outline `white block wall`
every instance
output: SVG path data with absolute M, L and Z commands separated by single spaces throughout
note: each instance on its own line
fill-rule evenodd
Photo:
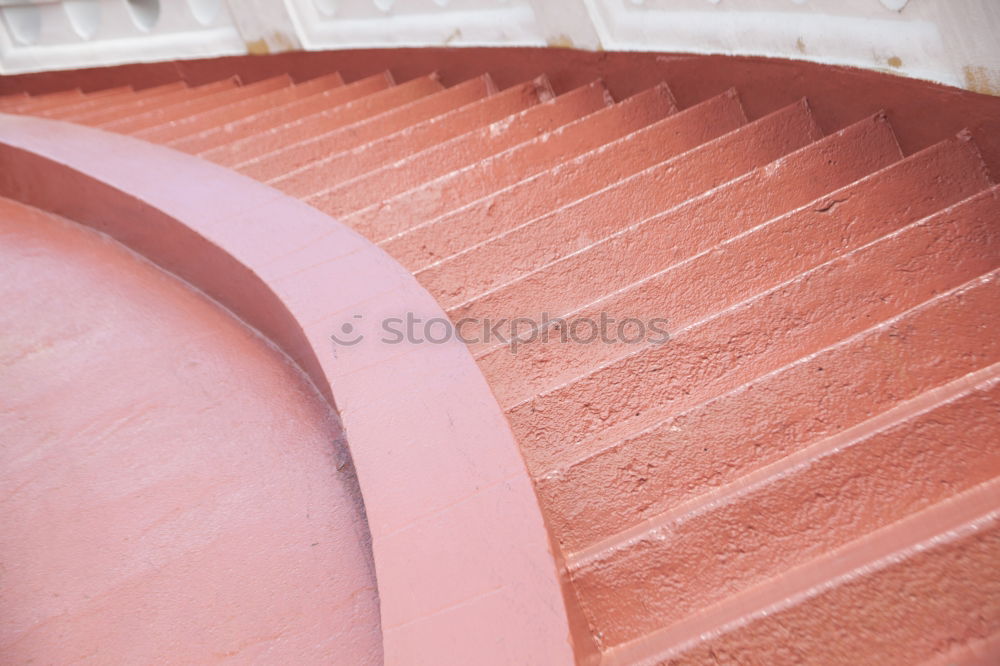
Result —
M 259 53 L 302 48 L 314 50 L 407 46 L 557 46 L 590 49 L 734 54 L 791 58 L 877 69 L 1000 95 L 1000 0 L 0 0 L 0 71 L 14 72 L 241 53 Z

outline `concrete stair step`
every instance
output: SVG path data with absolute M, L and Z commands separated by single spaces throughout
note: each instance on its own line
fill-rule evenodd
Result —
M 512 228 L 585 197 L 611 184 L 716 138 L 745 124 L 746 118 L 736 92 L 733 90 L 667 117 L 579 156 L 466 204 L 449 209 L 454 204 L 449 200 L 436 208 L 446 212 L 379 241 L 386 250 L 413 272 L 497 235 L 504 228 Z M 373 214 L 389 228 L 401 228 L 406 225 L 391 221 L 391 216 L 402 215 L 407 208 L 402 198 Z M 364 227 L 374 229 L 376 225 L 365 221 Z
M 344 216 L 455 170 L 478 162 L 546 132 L 549 132 L 613 103 L 602 82 L 597 81 L 520 112 L 492 124 L 412 155 L 408 158 L 345 182 L 305 199 L 307 203 L 331 215 Z
M 174 143 L 172 147 L 223 164 L 236 159 L 242 142 L 252 143 L 252 139 L 258 135 L 299 121 L 312 115 L 336 108 L 394 86 L 390 72 L 382 72 L 305 98 L 264 110 L 242 119 L 230 120 L 214 128 L 210 128 Z M 235 149 L 227 148 L 234 143 Z
M 171 145 L 190 136 L 251 115 L 256 113 L 341 87 L 344 81 L 337 72 L 301 83 L 291 85 L 251 96 L 241 100 L 174 120 L 168 124 L 155 126 L 135 133 L 136 137 L 149 141 Z
M 433 73 L 359 97 L 348 102 L 324 109 L 279 125 L 274 125 L 256 134 L 203 154 L 208 159 L 239 170 L 246 169 L 250 163 L 265 159 L 271 153 L 283 150 L 296 143 L 309 140 L 316 136 L 363 120 L 372 116 L 434 94 L 444 89 L 437 74 Z

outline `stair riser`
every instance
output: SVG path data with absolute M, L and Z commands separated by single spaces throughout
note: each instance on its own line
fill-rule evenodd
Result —
M 27 114 L 33 114 L 37 112 L 60 107 L 67 104 L 74 104 L 87 99 L 82 91 L 78 90 L 70 90 L 27 99 L 20 103 L 13 105 L 4 111 L 8 113 Z
M 594 436 L 617 424 L 649 422 L 643 412 L 661 407 L 675 414 L 896 315 L 993 268 L 1000 260 L 1000 227 L 990 221 L 961 219 L 960 224 L 942 216 L 839 258 L 705 322 L 676 333 L 668 343 L 655 348 L 647 348 L 507 411 L 532 473 L 540 475 L 602 447 Z M 955 229 L 968 230 L 971 235 L 955 235 Z
M 272 152 L 281 151 L 295 144 L 311 140 L 316 136 L 344 127 L 441 91 L 443 87 L 435 76 L 426 76 L 361 97 L 337 107 L 329 107 L 295 121 L 280 125 L 227 147 L 230 158 L 224 165 L 239 169 L 246 168 L 251 162 L 263 159 Z
M 492 317 L 521 315 L 540 319 L 540 312 L 596 319 L 605 311 L 621 319 L 633 317 L 643 321 L 668 317 L 671 329 L 680 329 L 766 290 L 809 269 L 958 202 L 986 188 L 989 183 L 974 145 L 954 140 L 863 181 L 817 199 L 804 208 L 756 227 L 770 218 L 767 191 L 789 192 L 786 205 L 803 205 L 811 194 L 803 183 L 797 188 L 763 180 L 760 189 L 740 189 L 730 205 L 706 203 L 724 199 L 721 192 L 705 199 L 705 205 L 688 206 L 596 250 L 591 260 L 589 251 L 575 257 L 563 271 L 552 270 L 528 280 L 519 293 L 533 292 L 550 300 L 537 311 L 517 309 L 515 297 L 507 310 L 459 310 L 454 316 Z M 503 406 L 511 406 L 593 368 L 635 352 L 638 344 L 604 344 L 573 348 L 554 337 L 547 343 L 524 345 L 512 356 L 507 348 L 496 349 L 478 360 L 493 385 L 517 387 L 510 396 L 501 388 L 497 396 Z M 617 276 L 605 271 L 603 280 L 612 296 L 602 299 L 597 287 L 579 297 L 579 303 L 594 303 L 581 311 L 568 310 L 563 299 L 546 294 L 573 290 L 563 275 L 579 284 L 588 282 L 587 269 L 601 270 L 607 261 L 622 266 L 617 257 L 635 257 Z M 820 174 L 799 164 L 789 174 L 805 176 L 818 190 L 853 180 L 854 173 Z M 717 237 L 746 232 L 714 247 L 710 245 Z M 852 169 L 860 177 L 872 162 L 860 161 Z M 758 201 L 751 212 L 741 212 L 739 201 Z M 645 278 L 617 294 L 613 293 L 632 277 Z M 683 233 L 691 219 L 699 220 L 696 232 Z M 663 262 L 686 260 L 660 272 Z M 537 284 L 552 285 L 550 293 L 532 288 Z M 927 168 L 947 164 L 947 173 Z M 649 277 L 641 275 L 640 268 L 658 272 Z M 827 210 L 831 201 L 844 201 Z
M 258 113 L 243 119 L 228 122 L 216 128 L 188 137 L 177 143 L 173 147 L 221 164 L 235 165 L 239 155 L 238 150 L 245 147 L 242 142 L 287 124 L 298 122 L 314 114 L 333 109 L 390 87 L 392 83 L 388 73 L 383 73 L 353 82 L 329 91 Z
M 433 218 L 440 210 L 452 209 L 485 196 L 497 189 L 510 186 L 532 175 L 543 172 L 559 163 L 615 141 L 660 120 L 676 111 L 672 96 L 666 87 L 659 87 L 635 96 L 613 106 L 599 110 L 551 132 L 531 139 L 505 152 L 422 185 L 408 193 L 405 204 L 415 213 L 406 228 L 410 228 L 421 220 Z M 373 228 L 351 220 L 356 229 L 370 238 L 381 238 L 406 230 L 392 227 L 384 220 L 379 220 Z M 398 196 L 392 205 L 402 203 Z
M 1000 449 L 986 444 L 1000 437 L 1000 381 L 988 389 L 966 396 L 811 462 L 808 466 L 774 478 L 745 495 L 727 499 L 721 507 L 674 521 L 657 533 L 571 575 L 579 595 L 593 622 L 614 617 L 614 623 L 594 624 L 609 644 L 627 641 L 671 623 L 738 590 L 746 589 L 823 553 L 1000 474 Z
M 606 189 L 577 203 L 521 226 L 501 236 L 417 273 L 418 278 L 447 310 L 612 234 L 789 153 L 819 138 L 819 132 L 806 105 L 795 105 Z
M 84 99 L 71 104 L 62 104 L 46 109 L 33 111 L 30 115 L 52 118 L 63 118 L 69 115 L 94 109 L 106 105 L 118 104 L 133 99 L 137 93 L 130 87 L 124 87 L 88 93 L 84 93 Z
M 72 121 L 80 115 L 104 109 L 119 108 L 125 105 L 156 99 L 168 99 L 169 95 L 188 89 L 187 85 L 179 81 L 174 83 L 133 91 L 120 97 L 106 98 L 90 98 L 72 105 L 61 106 L 37 115 L 63 120 Z
M 345 216 L 456 170 L 476 163 L 533 138 L 539 134 L 552 131 L 609 105 L 611 101 L 603 83 L 595 82 L 481 129 L 410 156 L 405 160 L 344 183 L 305 200 L 310 204 L 331 215 Z M 344 221 L 354 226 L 349 217 Z
M 138 134 L 143 130 L 169 123 L 183 123 L 190 117 L 208 110 L 219 108 L 245 100 L 254 98 L 261 94 L 290 86 L 292 81 L 286 76 L 279 76 L 252 84 L 223 91 L 207 96 L 162 108 L 157 108 L 99 125 L 104 130 L 128 134 Z
M 174 83 L 139 90 L 120 99 L 99 99 L 85 101 L 66 109 L 65 113 L 60 113 L 57 118 L 63 120 L 80 124 L 89 124 L 85 118 L 98 114 L 126 114 L 132 111 L 141 112 L 147 110 L 154 104 L 167 105 L 184 101 L 184 93 L 192 93 L 200 88 L 190 88 L 185 82 L 179 81 Z M 211 84 L 216 91 L 228 89 L 233 85 L 231 81 L 224 81 Z M 222 87 L 218 87 L 220 83 L 226 84 Z
M 983 341 L 978 329 L 968 324 L 967 303 L 958 297 L 932 302 L 860 336 L 853 338 L 658 424 L 648 430 L 627 437 L 537 482 L 537 490 L 557 538 L 566 552 L 574 552 L 626 530 L 713 489 L 792 454 L 808 444 L 836 434 L 921 393 L 1000 361 L 1000 340 Z M 802 403 L 802 395 L 822 395 L 823 399 L 814 404 Z M 979 326 L 992 325 L 990 311 L 977 318 Z
M 181 88 L 164 94 L 151 97 L 139 97 L 113 105 L 70 116 L 65 119 L 80 124 L 97 127 L 142 114 L 155 109 L 164 109 L 199 99 L 212 96 L 224 91 L 236 89 L 238 82 L 231 78 L 191 88 Z
M 467 131 L 461 117 L 454 113 L 461 108 L 484 101 L 495 90 L 489 77 L 480 77 L 390 111 L 278 152 L 249 166 L 245 173 L 283 191 L 291 196 L 305 197 L 407 156 L 406 152 L 394 153 L 390 147 L 407 142 L 399 140 L 413 135 L 414 146 L 429 147 Z M 499 117 L 520 111 L 534 103 L 538 96 L 528 95 L 507 95 L 491 107 L 503 110 L 505 105 L 511 110 Z M 421 133 L 415 131 L 424 127 L 441 128 L 437 136 L 431 132 Z M 520 105 L 510 104 L 519 101 Z
M 257 95 L 213 109 L 207 110 L 173 122 L 168 125 L 162 125 L 143 130 L 134 135 L 148 141 L 171 145 L 193 135 L 213 129 L 228 122 L 245 118 L 269 109 L 291 103 L 342 86 L 343 82 L 339 75 L 321 77 L 302 84 L 293 85 L 266 93 Z
M 502 190 L 496 191 L 475 202 L 453 210 L 446 210 L 446 205 L 434 206 L 434 212 L 444 211 L 428 223 L 409 229 L 400 236 L 387 238 L 382 244 L 387 251 L 411 271 L 416 271 L 512 228 L 586 197 L 605 187 L 736 129 L 747 121 L 737 96 L 730 92 L 668 117 L 623 138 Z M 397 215 L 406 208 L 403 201 L 372 221 L 357 221 L 361 228 L 405 228 L 413 220 L 385 220 L 386 215 Z
M 1000 579 L 994 574 L 1000 557 L 1000 518 L 994 511 L 963 525 L 935 520 L 940 535 L 913 547 L 905 539 L 897 547 L 905 550 L 898 555 L 888 555 L 871 566 L 866 562 L 853 571 L 819 586 L 804 590 L 788 589 L 786 601 L 676 647 L 657 650 L 655 644 L 611 653 L 601 662 L 606 666 L 682 666 L 803 663 L 818 666 L 920 664 L 953 646 L 986 638 L 1000 630 Z M 980 493 L 981 512 L 997 504 L 995 490 L 991 501 Z M 861 544 L 852 557 L 860 560 L 867 544 Z

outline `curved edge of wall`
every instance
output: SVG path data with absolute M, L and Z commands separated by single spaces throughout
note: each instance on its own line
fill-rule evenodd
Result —
M 995 36 L 1000 29 L 1000 6 L 992 0 L 952 0 L 946 3 L 899 0 L 623 0 L 472 0 L 454 5 L 448 0 L 420 3 L 391 0 L 191 0 L 169 3 L 150 0 L 142 5 L 162 7 L 153 23 L 143 24 L 125 0 L 85 0 L 69 7 L 58 1 L 36 6 L 25 0 L 0 0 L 0 72 L 15 73 L 226 55 L 254 55 L 304 49 L 309 50 L 454 46 L 547 46 L 598 51 L 641 51 L 783 58 L 881 71 L 995 95 L 1000 94 L 1000 55 Z
M 244 177 L 191 156 L 126 137 L 56 121 L 0 114 L 0 194 L 99 229 L 205 292 L 261 332 L 304 369 L 341 415 L 365 502 L 378 583 L 386 664 L 513 663 L 570 664 L 591 654 L 575 654 L 564 589 L 534 491 L 510 428 L 467 348 L 457 339 L 443 344 L 387 343 L 366 327 L 392 316 L 446 317 L 432 297 L 394 260 L 345 226 L 310 207 Z M 349 323 L 366 336 L 357 344 L 335 344 L 330 337 Z

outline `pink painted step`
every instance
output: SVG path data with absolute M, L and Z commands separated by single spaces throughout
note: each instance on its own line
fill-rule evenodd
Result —
M 471 165 L 539 135 L 567 124 L 612 103 L 610 96 L 602 82 L 597 81 L 479 129 L 410 156 L 406 159 L 338 185 L 308 198 L 306 202 L 331 215 L 343 216 L 453 171 Z
M 950 299 L 947 306 L 922 306 L 707 401 L 608 442 L 601 448 L 545 475 L 537 484 L 539 498 L 556 527 L 556 536 L 565 550 L 575 552 L 641 524 L 696 497 L 788 456 L 810 443 L 835 435 L 920 394 L 1000 361 L 1000 339 L 986 342 L 961 314 L 966 305 L 962 299 Z M 939 215 L 940 219 L 987 219 L 996 212 L 996 192 L 986 192 Z M 799 405 L 801 395 L 823 395 L 823 401 L 794 408 L 776 408 L 776 405 Z M 597 487 L 610 491 L 600 497 L 587 491 Z
M 338 72 L 297 84 L 258 94 L 218 107 L 175 120 L 168 124 L 155 126 L 135 133 L 135 137 L 154 142 L 170 144 L 190 136 L 252 115 L 266 110 L 338 88 L 343 85 L 343 80 Z
M 52 109 L 38 115 L 75 122 L 76 118 L 97 110 L 115 108 L 126 108 L 130 105 L 142 100 L 157 98 L 165 101 L 170 94 L 189 89 L 184 82 L 178 81 L 172 83 L 133 91 L 120 97 L 106 98 L 89 98 L 81 102 Z
M 103 126 L 120 120 L 147 113 L 155 109 L 164 109 L 189 103 L 190 101 L 209 97 L 238 87 L 238 79 L 233 77 L 191 88 L 183 88 L 152 97 L 143 97 L 113 105 L 109 107 L 96 109 L 66 118 L 75 123 L 93 126 Z
M 260 94 L 291 86 L 291 79 L 286 74 L 250 84 L 238 87 L 166 107 L 156 108 L 126 118 L 122 118 L 101 124 L 101 129 L 127 134 L 136 134 L 143 130 L 175 122 L 210 109 L 225 107 L 240 101 L 253 98 Z
M 467 204 L 447 211 L 429 220 L 381 241 L 382 247 L 409 269 L 414 271 L 492 237 L 504 229 L 511 228 L 585 197 L 600 189 L 720 136 L 743 125 L 747 120 L 735 91 L 730 91 L 681 112 L 667 117 L 580 156 Z M 388 227 L 404 226 L 388 220 L 389 216 L 404 214 L 405 194 L 394 199 L 391 205 L 372 213 L 372 221 L 361 222 L 361 212 L 353 217 L 368 228 L 374 228 L 376 220 L 383 220 Z M 444 210 L 449 203 L 438 207 Z
M 345 104 L 326 109 L 270 129 L 259 134 L 225 146 L 217 150 L 206 153 L 207 157 L 224 165 L 239 169 L 247 168 L 252 162 L 264 159 L 270 154 L 302 141 L 307 141 L 318 135 L 355 123 L 388 110 L 402 106 L 440 91 L 443 87 L 436 74 L 430 74 L 353 100 Z
M 506 231 L 501 235 L 417 272 L 416 276 L 447 310 L 632 224 L 658 213 L 799 148 L 819 138 L 821 134 L 805 101 L 788 107 L 717 139 L 610 186 L 580 201 Z
M 442 98 L 440 106 L 418 109 L 402 108 L 392 112 L 399 115 L 389 125 L 380 121 L 389 114 L 373 118 L 367 125 L 378 123 L 376 130 L 356 124 L 299 146 L 299 153 L 306 162 L 296 170 L 286 173 L 272 169 L 266 172 L 251 172 L 256 177 L 268 180 L 269 184 L 293 196 L 304 197 L 401 159 L 526 109 L 554 96 L 545 78 L 512 87 L 497 93 L 490 78 L 476 86 L 474 96 L 465 95 L 457 99 L 444 99 L 454 96 L 459 85 L 433 96 Z M 477 81 L 460 84 L 466 86 Z M 416 107 L 421 102 L 409 106 Z
M 642 221 L 596 243 L 454 308 L 450 313 L 455 317 L 541 317 L 543 312 L 557 317 L 596 301 L 758 225 L 849 184 L 895 162 L 902 156 L 892 130 L 884 117 L 870 118 L 762 167 L 653 218 Z M 978 188 L 966 191 L 966 196 L 984 187 L 983 166 L 976 149 L 970 144 L 965 152 L 973 175 L 980 175 Z M 672 307 L 672 325 L 679 326 L 676 307 Z M 474 353 L 485 352 L 489 347 L 475 344 Z M 779 237 L 776 247 L 784 251 L 783 237 Z M 654 309 L 662 303 L 653 295 Z M 697 220 L 697 230 L 691 228 L 691 220 Z M 771 271 L 754 271 L 770 277 Z M 620 257 L 629 257 L 631 261 L 621 262 Z
M 25 92 L 18 92 L 0 96 L 0 112 L 9 112 L 8 110 L 30 99 L 29 95 Z
M 122 102 L 134 98 L 135 92 L 130 85 L 125 87 L 112 88 L 84 94 L 83 98 L 73 103 L 65 103 L 47 108 L 42 108 L 31 111 L 31 115 L 58 118 L 77 112 L 103 105 L 108 105 Z
M 76 103 L 87 98 L 80 89 L 74 89 L 28 97 L 22 101 L 11 105 L 5 112 L 9 113 L 30 114 L 52 108 L 57 108 L 63 105 Z
M 227 144 L 236 144 L 278 127 L 297 122 L 314 114 L 321 113 L 386 89 L 394 85 L 390 72 L 383 72 L 309 97 L 272 108 L 235 121 L 231 121 L 217 127 L 208 129 L 174 143 L 172 148 L 199 155 L 212 161 L 225 161 L 236 157 L 228 157 Z
M 1000 448 L 981 446 L 1000 426 L 1000 368 L 996 367 L 974 387 L 964 381 L 918 397 L 894 411 L 815 445 L 701 501 L 658 518 L 637 534 L 622 534 L 627 540 L 571 563 L 571 576 L 586 612 L 608 645 L 621 644 L 679 621 L 742 590 L 750 588 L 938 502 L 942 502 L 1000 474 Z
M 802 205 L 793 196 L 808 197 L 808 188 L 821 181 L 811 168 L 798 163 L 801 156 L 825 153 L 853 128 L 788 157 L 779 168 L 765 168 L 587 248 L 497 291 L 511 295 L 500 311 L 506 316 L 538 316 L 535 312 L 545 312 L 551 317 L 599 319 L 602 312 L 618 318 L 667 318 L 670 330 L 681 328 L 792 275 L 810 264 L 868 241 L 975 194 L 991 184 L 974 143 L 961 138 L 942 143 L 778 218 L 789 205 Z M 473 345 L 481 368 L 491 381 L 502 405 L 511 405 L 581 374 L 586 370 L 636 352 L 637 342 L 594 345 L 581 349 L 562 344 L 558 336 L 535 334 L 536 341 L 519 345 L 515 356 L 503 345 Z M 602 280 L 594 280 L 591 271 L 605 270 L 606 262 L 623 255 L 636 257 L 634 263 L 605 274 Z M 483 304 L 470 311 L 458 308 L 452 316 L 499 316 Z M 812 176 L 799 183 L 799 194 L 782 197 L 788 179 L 800 175 Z M 816 241 L 814 229 L 843 229 L 842 236 L 829 236 L 824 244 Z M 683 233 L 690 219 L 701 220 L 697 234 Z M 863 160 L 858 166 L 858 178 L 877 164 Z M 891 161 L 898 150 L 886 141 L 885 161 Z M 520 293 L 534 294 L 535 300 L 520 299 Z M 750 199 L 759 203 L 752 208 L 742 204 Z M 523 293 L 508 288 L 521 283 Z M 841 168 L 850 163 L 840 157 Z M 545 285 L 546 295 L 537 286 Z
M 1000 580 L 995 574 L 995 564 L 1000 558 L 1000 514 L 995 508 L 1000 500 L 1000 483 L 994 480 L 980 485 L 948 501 L 937 504 L 783 574 L 780 578 L 743 592 L 692 617 L 604 653 L 602 666 L 693 666 L 746 663 L 763 664 L 806 663 L 821 666 L 897 664 L 916 664 L 939 655 L 953 643 L 974 643 L 1000 633 Z
M 1000 229 L 977 220 L 966 220 L 971 236 L 955 238 L 954 231 L 967 226 L 942 216 L 909 227 L 822 264 L 749 299 L 674 332 L 667 344 L 646 346 L 517 405 L 506 411 L 532 473 L 538 476 L 603 448 L 627 432 L 634 432 L 722 394 L 902 312 L 987 270 L 1000 260 Z M 608 392 L 607 386 L 619 386 L 626 375 L 628 391 Z
M 387 137 L 406 132 L 426 119 L 438 117 L 464 105 L 491 98 L 496 89 L 490 76 L 484 75 L 381 113 L 272 153 L 248 165 L 244 173 L 289 193 L 295 188 L 290 184 L 297 183 L 301 189 L 311 192 L 351 178 L 364 168 L 364 148 Z M 335 164 L 331 163 L 337 156 L 358 156 L 353 160 L 342 160 Z M 310 189 L 309 184 L 314 184 L 315 189 Z
M 399 233 L 425 219 L 433 218 L 442 211 L 455 208 L 548 169 L 567 160 L 613 142 L 676 112 L 676 104 L 668 88 L 661 84 L 611 106 L 603 108 L 549 132 L 544 133 L 508 149 L 419 185 L 393 198 L 391 206 L 398 210 L 402 208 L 410 211 L 406 220 L 399 222 L 402 226 L 394 226 L 394 220 L 383 214 L 370 225 L 366 223 L 375 210 L 385 213 L 386 207 L 380 204 L 370 207 L 359 215 L 347 217 L 347 223 L 370 239 L 379 240 L 390 234 Z M 361 222 L 361 216 L 367 216 L 365 222 Z

